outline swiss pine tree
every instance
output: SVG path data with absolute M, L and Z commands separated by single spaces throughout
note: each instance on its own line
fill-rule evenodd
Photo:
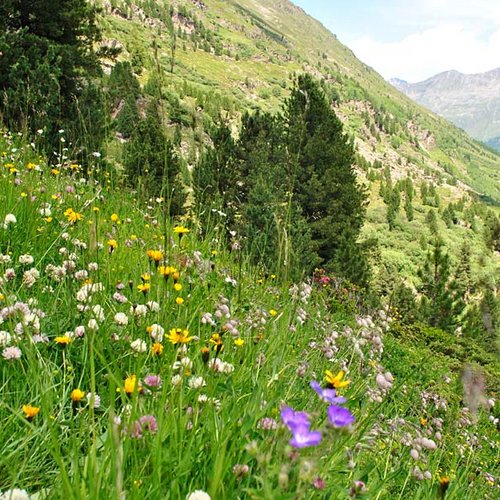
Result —
M 353 144 L 344 133 L 342 124 L 335 114 L 318 82 L 309 75 L 301 75 L 285 106 L 289 168 L 293 172 L 294 182 L 294 196 L 301 208 L 304 216 L 310 226 L 313 241 L 317 246 L 317 253 L 323 264 L 356 283 L 360 277 L 352 273 L 343 258 L 345 254 L 345 246 L 355 248 L 357 239 L 364 220 L 366 195 L 358 184 L 353 167 L 355 160 L 355 156 Z

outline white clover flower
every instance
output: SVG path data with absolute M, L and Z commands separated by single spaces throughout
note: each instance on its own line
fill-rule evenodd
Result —
M 87 399 L 89 406 L 91 403 L 93 398 L 93 408 L 96 409 L 100 407 L 101 401 L 100 396 L 97 394 L 93 394 L 90 392 L 89 391 L 86 395 L 86 399 Z
M 196 377 L 190 377 L 188 381 L 188 386 L 192 389 L 198 389 L 202 387 L 206 386 L 206 383 L 202 376 L 198 376 Z
M 119 312 L 115 314 L 114 319 L 115 323 L 120 326 L 126 326 L 128 323 L 128 317 L 125 313 L 121 312 Z
M 34 261 L 34 259 L 31 255 L 27 254 L 24 254 L 19 257 L 19 263 L 23 265 L 31 265 Z
M 90 262 L 87 267 L 89 271 L 97 271 L 98 268 L 98 264 L 94 262 Z
M 150 334 L 153 339 L 158 342 L 162 342 L 164 335 L 165 331 L 163 327 L 157 324 L 152 324 L 149 329 Z
M 10 333 L 6 331 L 0 331 L 0 346 L 2 346 L 4 347 L 9 345 L 12 339 L 12 337 Z
M 151 301 L 147 302 L 147 304 L 148 308 L 153 312 L 159 312 L 160 308 L 160 306 L 158 302 L 154 301 Z
M 29 270 L 24 272 L 23 277 L 23 282 L 27 288 L 31 288 L 39 277 L 40 275 L 39 271 L 35 268 L 33 268 Z
M 172 385 L 176 386 L 180 385 L 182 381 L 182 377 L 180 375 L 176 374 L 171 379 L 171 381 Z
M 11 258 L 9 255 L 6 255 L 0 254 L 0 264 L 5 264 L 10 263 L 12 259 Z
M 18 489 L 14 489 L 8 490 L 3 493 L 0 492 L 0 500 L 28 500 L 31 498 L 30 497 L 26 490 Z
M 104 322 L 105 318 L 104 310 L 102 306 L 98 304 L 91 309 L 96 320 L 100 322 Z
M 99 329 L 99 325 L 97 321 L 93 318 L 91 318 L 88 323 L 87 326 L 89 329 L 89 330 L 96 331 Z
M 186 500 L 211 500 L 211 498 L 209 494 L 201 490 L 195 490 L 186 497 Z
M 3 228 L 6 229 L 7 229 L 9 225 L 18 223 L 17 222 L 17 220 L 14 214 L 7 214 L 4 219 Z
M 139 353 L 142 353 L 147 351 L 147 346 L 146 342 L 140 339 L 135 339 L 137 340 L 132 341 L 130 345 L 133 350 Z
M 17 347 L 16 346 L 12 346 L 10 347 L 6 347 L 2 352 L 2 357 L 7 360 L 16 360 L 20 358 L 22 354 L 21 350 Z
M 147 306 L 142 304 L 138 304 L 140 305 L 131 306 L 130 310 L 130 314 L 131 314 L 137 317 L 143 317 L 147 314 L 148 310 Z

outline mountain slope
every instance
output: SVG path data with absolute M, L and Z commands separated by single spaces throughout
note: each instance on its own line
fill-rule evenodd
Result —
M 500 203 L 500 157 L 445 120 L 423 108 L 398 91 L 372 69 L 361 62 L 323 26 L 289 1 L 283 0 L 262 1 L 181 0 L 170 2 L 115 0 L 105 3 L 100 19 L 106 44 L 122 48 L 117 60 L 130 62 L 144 90 L 162 96 L 167 131 L 180 140 L 179 151 L 190 168 L 196 162 L 200 152 L 211 142 L 206 131 L 222 117 L 237 128 L 241 114 L 248 110 L 260 109 L 278 111 L 288 95 L 294 76 L 306 71 L 320 78 L 347 132 L 355 141 L 359 155 L 358 168 L 360 180 L 369 188 L 370 196 L 364 238 L 378 240 L 382 259 L 376 259 L 376 267 L 382 262 L 414 277 L 427 252 L 427 244 L 435 239 L 434 229 L 438 229 L 457 261 L 464 241 L 472 245 L 476 273 L 494 277 L 499 257 L 482 258 L 488 251 L 482 242 L 482 226 L 475 214 L 485 210 L 471 207 L 478 198 L 494 204 Z M 383 184 L 403 181 L 410 177 L 415 187 L 413 220 L 408 220 L 401 206 L 393 228 L 389 230 L 386 218 L 387 206 L 379 192 Z M 449 203 L 463 203 L 465 212 L 458 214 L 457 223 L 447 227 L 441 215 Z M 437 196 L 431 203 L 423 193 L 431 185 Z M 438 218 L 438 226 L 430 229 L 427 221 L 431 212 Z M 111 59 L 105 62 L 111 68 L 117 62 Z M 112 150 L 118 149 L 124 138 L 120 138 Z
M 390 81 L 394 86 L 419 103 L 451 121 L 468 132 L 473 137 L 484 142 L 500 138 L 500 67 L 487 72 L 478 74 L 463 74 L 457 71 L 449 71 L 441 73 L 421 82 L 411 83 L 396 79 Z

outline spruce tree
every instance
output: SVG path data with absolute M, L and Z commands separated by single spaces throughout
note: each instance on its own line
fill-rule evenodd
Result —
M 289 153 L 289 167 L 294 179 L 294 196 L 311 228 L 312 238 L 318 249 L 318 255 L 324 264 L 354 282 L 358 282 L 359 277 L 351 274 L 340 257 L 345 246 L 355 246 L 365 215 L 365 194 L 358 184 L 353 167 L 355 160 L 354 146 L 343 132 L 342 124 L 333 111 L 318 82 L 309 75 L 302 75 L 298 79 L 285 106 L 287 134 L 287 145 Z

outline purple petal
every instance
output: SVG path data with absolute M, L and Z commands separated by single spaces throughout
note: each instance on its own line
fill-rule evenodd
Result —
M 294 426 L 298 426 L 305 425 L 309 426 L 309 417 L 307 413 L 303 412 L 297 412 L 288 406 L 284 406 L 281 411 L 281 416 L 283 423 L 289 427 Z
M 346 399 L 343 397 L 336 395 L 335 389 L 323 389 L 320 384 L 316 381 L 311 381 L 310 386 L 312 387 L 322 400 L 328 403 L 332 403 L 341 404 L 345 403 Z
M 329 420 L 332 425 L 336 427 L 344 427 L 352 424 L 355 420 L 355 418 L 349 410 L 335 405 L 329 406 L 327 411 Z
M 294 432 L 292 438 L 289 443 L 292 446 L 296 448 L 303 448 L 311 446 L 317 446 L 321 441 L 322 437 L 321 432 L 317 431 L 310 432 L 309 431 L 305 432 Z

